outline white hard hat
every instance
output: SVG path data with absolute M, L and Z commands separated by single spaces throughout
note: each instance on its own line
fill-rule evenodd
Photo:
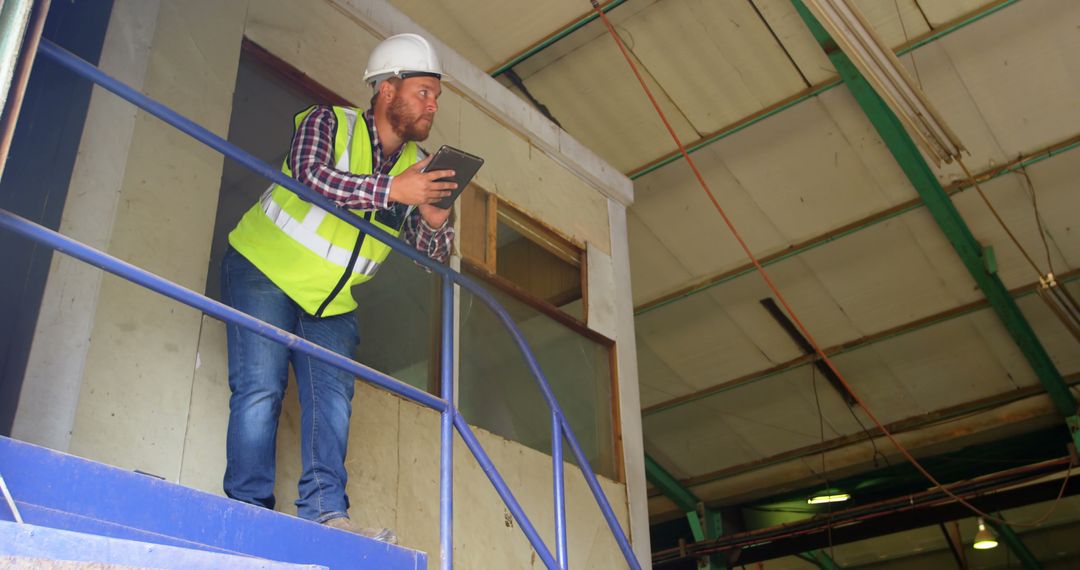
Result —
M 363 78 L 366 83 L 373 83 L 394 76 L 403 78 L 416 75 L 428 75 L 441 77 L 443 73 L 438 56 L 427 40 L 420 35 L 409 33 L 403 33 L 389 37 L 376 46 L 370 56 Z

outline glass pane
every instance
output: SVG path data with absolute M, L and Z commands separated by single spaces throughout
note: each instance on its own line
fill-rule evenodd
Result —
M 583 310 L 580 269 L 527 237 L 500 219 L 497 225 L 497 252 L 496 257 L 497 275 L 509 281 L 534 297 L 541 299 L 559 308 L 576 319 L 584 321 L 585 316 Z
M 470 292 L 461 291 L 461 321 L 459 395 L 460 410 L 469 423 L 546 453 L 551 453 L 550 411 L 520 352 L 493 312 Z M 490 287 L 488 289 L 509 312 L 533 350 L 580 444 L 595 472 L 617 480 L 612 431 L 610 348 L 583 336 L 513 297 Z M 565 457 L 573 461 L 568 445 Z
M 437 354 L 435 349 L 438 337 L 439 302 L 438 295 L 439 277 L 429 273 L 404 256 L 392 252 L 372 280 L 353 288 L 353 295 L 359 306 L 357 312 L 359 336 L 357 361 L 422 390 L 430 390 L 429 360 Z

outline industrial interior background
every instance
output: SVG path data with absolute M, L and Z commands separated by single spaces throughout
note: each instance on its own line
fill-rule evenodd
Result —
M 1039 373 L 1072 387 L 1080 380 L 1080 342 L 1038 292 L 1039 276 L 1051 272 L 1076 299 L 1080 248 L 1076 216 L 1080 209 L 1080 97 L 1080 4 L 1069 0 L 857 0 L 853 2 L 906 67 L 970 152 L 964 161 L 1003 220 L 1038 268 L 1035 272 L 956 164 L 930 169 L 961 215 L 940 225 L 922 202 L 933 183 L 917 187 L 905 173 L 919 158 L 894 156 L 790 0 L 618 0 L 601 4 L 723 207 L 808 327 L 871 409 L 944 482 L 972 479 L 1068 455 L 1069 430 L 1040 381 Z M 394 0 L 398 8 L 542 111 L 635 182 L 635 202 L 628 214 L 645 444 L 651 461 L 678 480 L 673 486 L 722 515 L 725 533 L 777 525 L 856 506 L 923 492 L 932 487 L 880 435 L 862 410 L 849 404 L 769 309 L 769 293 L 693 177 L 603 24 L 582 0 L 478 2 Z M 965 508 L 906 510 L 885 504 L 881 519 L 816 534 L 817 541 L 793 536 L 742 551 L 736 565 L 771 557 L 765 568 L 809 568 L 830 562 L 846 568 L 999 568 L 1020 566 L 1015 548 L 972 551 L 976 520 Z M 1013 527 L 1026 549 L 1048 569 L 1080 566 L 1080 505 L 1071 482 L 1057 503 L 1065 465 L 1059 462 L 1045 484 L 997 494 L 981 506 L 1020 524 L 1050 514 L 1038 528 Z M 990 253 L 994 271 L 1053 364 L 1037 373 L 1029 354 L 1020 348 L 946 236 L 964 225 Z M 654 487 L 650 498 L 654 553 L 693 539 L 682 506 Z M 851 501 L 830 506 L 808 506 L 805 498 L 828 486 L 851 492 Z M 793 556 L 824 548 L 825 559 Z M 951 549 L 949 534 L 958 532 L 964 547 Z

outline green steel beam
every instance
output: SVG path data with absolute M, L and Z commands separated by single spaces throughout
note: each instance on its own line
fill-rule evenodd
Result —
M 956 251 L 1003 324 L 1026 358 L 1061 415 L 1068 418 L 1077 415 L 1077 403 L 1058 371 L 998 275 L 987 273 L 983 247 L 975 238 L 927 163 L 897 118 L 800 0 L 792 0 L 793 5 L 840 74 L 842 80 L 847 86 L 926 205 L 928 210 Z M 1074 441 L 1080 441 L 1080 433 L 1072 431 Z
M 489 73 L 493 77 L 497 77 L 515 66 L 532 57 L 599 17 L 594 10 L 521 53 Z M 627 0 L 612 0 L 601 7 L 601 12 L 606 13 L 624 3 Z
M 685 512 L 695 543 L 718 538 L 722 533 L 722 524 L 721 515 L 704 506 L 698 497 L 683 485 L 672 475 L 646 453 L 645 464 L 647 479 Z M 701 570 L 726 570 L 726 557 L 722 552 L 706 556 L 698 567 Z
M 997 536 L 1017 558 L 1026 570 L 1042 570 L 1042 566 L 1040 562 L 1026 546 L 1021 539 L 1013 530 L 1009 525 L 1000 523 L 992 520 L 985 520 L 986 524 L 992 528 Z M 996 516 L 1001 517 L 1000 512 Z
M 719 512 L 715 512 L 703 506 L 701 515 L 705 522 L 705 539 L 712 540 L 720 537 L 723 532 L 721 516 Z M 727 566 L 727 556 L 723 553 L 713 553 L 700 562 L 698 567 L 702 570 L 726 570 Z
M 949 310 L 882 332 L 875 333 L 856 341 L 850 341 L 834 347 L 825 347 L 826 354 L 832 358 L 869 347 L 890 340 L 904 336 L 972 314 L 988 309 L 988 302 L 976 302 Z M 801 358 L 761 371 L 749 374 L 737 379 L 707 388 L 690 395 L 683 396 L 648 406 L 642 410 L 642 416 L 647 417 L 671 410 L 698 401 L 771 378 L 802 367 L 812 365 L 814 361 Z M 1073 270 L 1062 275 L 1056 275 L 1059 284 L 1064 285 L 1080 280 L 1080 270 Z M 1020 299 L 1035 294 L 1035 286 L 1025 286 L 1014 291 L 1013 299 Z M 1067 417 L 1070 433 L 1080 432 L 1080 416 Z
M 706 538 L 705 530 L 701 524 L 701 520 L 696 511 L 689 511 L 685 513 L 689 524 L 694 542 L 703 542 Z
M 672 475 L 647 454 L 644 456 L 647 479 L 678 506 L 681 511 L 697 514 L 697 506 L 700 502 L 696 495 L 686 488 Z
M 822 550 L 816 550 L 808 553 L 811 561 L 818 565 L 822 570 L 841 570 L 839 565 L 827 554 Z
M 913 201 L 902 207 L 881 211 L 839 231 L 834 230 L 796 246 L 792 246 L 780 253 L 767 256 L 759 260 L 765 268 L 864 230 L 921 208 L 926 204 L 920 201 Z M 756 271 L 755 267 L 749 262 L 739 268 L 714 277 L 696 286 L 680 291 L 673 295 L 665 295 L 638 305 L 634 310 L 634 315 L 638 316 L 682 300 Z M 985 183 L 1019 171 L 1064 153 L 1080 148 L 1080 134 L 1014 162 L 1010 167 L 977 174 L 977 179 Z M 965 182 L 951 187 L 947 192 L 950 196 L 972 188 L 971 183 Z
M 830 80 L 811 87 L 806 91 L 780 103 L 764 112 L 757 113 L 687 146 L 686 151 L 691 154 L 699 150 L 800 103 L 842 84 L 842 80 Z M 1000 0 L 996 3 L 985 7 L 965 17 L 951 22 L 916 41 L 896 51 L 896 56 L 902 56 L 972 24 L 1020 1 L 1021 0 Z M 682 158 L 681 153 L 676 150 L 658 159 L 627 172 L 629 179 L 634 180 Z
M 822 550 L 813 551 L 795 554 L 796 556 L 825 570 L 840 570 L 840 566 L 836 564 L 836 562 Z

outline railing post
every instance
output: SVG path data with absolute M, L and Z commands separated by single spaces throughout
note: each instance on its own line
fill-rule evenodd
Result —
M 551 411 L 552 423 L 552 451 L 553 473 L 554 515 L 556 539 L 556 553 L 559 567 L 566 570 L 568 566 L 566 528 L 564 468 L 563 455 L 563 434 L 561 418 L 558 411 L 554 409 Z
M 454 400 L 453 348 L 454 330 L 454 282 L 446 277 L 441 277 L 442 289 L 442 304 L 440 366 L 441 397 L 447 404 L 441 415 L 441 463 L 440 486 L 440 570 L 450 570 L 453 565 L 453 447 L 454 417 L 457 412 Z

